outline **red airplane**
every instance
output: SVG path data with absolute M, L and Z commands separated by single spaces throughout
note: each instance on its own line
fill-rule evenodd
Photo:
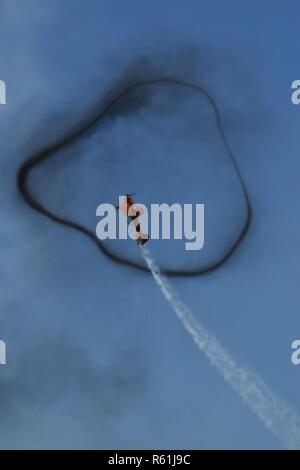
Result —
M 138 244 L 140 245 L 144 245 L 149 239 L 148 235 L 142 233 L 141 231 L 140 222 L 136 219 L 142 214 L 142 210 L 139 206 L 134 204 L 133 199 L 133 197 L 134 193 L 130 194 L 126 194 L 126 202 L 122 203 L 120 206 L 116 206 L 116 208 L 121 210 L 127 215 L 130 220 L 134 222 L 136 230 L 136 239 Z M 130 209 L 130 213 L 129 215 L 129 211 Z M 134 215 L 130 214 L 134 213 Z

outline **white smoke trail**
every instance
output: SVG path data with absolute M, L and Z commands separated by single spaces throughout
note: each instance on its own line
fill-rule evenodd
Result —
M 238 367 L 235 361 L 226 351 L 218 341 L 194 316 L 193 312 L 181 301 L 176 292 L 167 279 L 160 271 L 150 253 L 145 247 L 141 247 L 142 255 L 152 273 L 155 280 L 164 296 L 171 306 L 173 310 L 193 339 L 199 348 L 207 357 L 212 365 L 216 367 L 223 377 L 226 382 L 237 392 L 243 401 L 249 406 L 252 411 L 264 424 L 284 445 L 287 449 L 300 449 L 300 418 L 296 411 L 273 393 L 258 375 L 246 369 Z

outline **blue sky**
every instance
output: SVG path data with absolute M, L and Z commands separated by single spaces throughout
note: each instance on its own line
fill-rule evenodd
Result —
M 172 279 L 181 296 L 239 363 L 259 373 L 274 392 L 299 411 L 300 369 L 290 364 L 291 342 L 300 336 L 299 303 L 299 180 L 300 170 L 298 134 L 300 107 L 290 104 L 291 82 L 299 78 L 298 54 L 300 5 L 295 1 L 242 3 L 237 1 L 111 1 L 48 0 L 36 1 L 0 0 L 0 78 L 7 83 L 7 104 L 0 108 L 1 155 L 1 289 L 0 338 L 7 342 L 8 364 L 0 368 L 0 448 L 279 448 L 283 446 L 269 433 L 201 355 L 174 316 L 150 277 L 109 261 L 82 235 L 52 223 L 27 207 L 16 190 L 15 177 L 18 166 L 31 153 L 68 132 L 90 116 L 112 85 L 127 73 L 138 79 L 146 74 L 168 74 L 200 83 L 214 98 L 219 106 L 225 132 L 250 194 L 254 215 L 249 233 L 234 256 L 222 268 L 204 277 Z M 202 100 L 187 94 L 166 110 L 153 120 L 153 108 L 145 106 L 139 114 L 122 115 L 87 135 L 36 171 L 31 180 L 39 197 L 57 210 L 83 221 L 92 228 L 96 226 L 95 208 L 104 199 L 110 203 L 126 187 L 134 185 L 140 197 L 205 203 L 209 221 L 206 246 L 198 259 L 213 258 L 242 223 L 244 211 L 239 185 L 221 147 L 214 138 L 203 140 L 203 132 L 213 136 L 210 111 Z M 158 262 L 195 263 L 194 258 L 176 247 L 157 246 Z M 199 112 L 199 132 L 189 125 L 189 113 Z M 136 257 L 135 245 L 125 244 L 128 255 Z M 158 174 L 151 169 L 162 166 Z

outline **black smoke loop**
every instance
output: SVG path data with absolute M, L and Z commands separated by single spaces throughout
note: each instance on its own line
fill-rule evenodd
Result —
M 193 276 L 202 275 L 211 272 L 220 267 L 231 257 L 244 238 L 250 226 L 252 218 L 252 209 L 250 200 L 246 186 L 235 159 L 229 147 L 222 127 L 219 109 L 211 96 L 200 86 L 177 79 L 169 78 L 159 78 L 157 79 L 145 80 L 132 83 L 125 88 L 120 92 L 114 94 L 98 114 L 80 128 L 57 142 L 49 145 L 36 153 L 22 163 L 18 170 L 17 179 L 17 185 L 25 201 L 34 209 L 55 222 L 72 228 L 79 231 L 90 238 L 107 257 L 113 261 L 139 270 L 149 272 L 148 268 L 144 265 L 127 259 L 115 254 L 106 247 L 104 243 L 99 240 L 94 232 L 90 230 L 86 227 L 76 222 L 59 216 L 42 205 L 33 195 L 28 185 L 28 178 L 31 170 L 72 141 L 79 138 L 84 132 L 88 130 L 95 124 L 103 120 L 111 110 L 113 106 L 130 92 L 143 86 L 161 83 L 168 84 L 175 84 L 189 88 L 206 96 L 212 107 L 214 112 L 217 127 L 225 147 L 230 160 L 233 165 L 238 178 L 241 184 L 242 190 L 246 203 L 246 219 L 242 228 L 231 246 L 224 255 L 214 262 L 206 265 L 202 268 L 194 268 L 190 270 L 170 269 L 161 270 L 164 274 L 172 276 Z

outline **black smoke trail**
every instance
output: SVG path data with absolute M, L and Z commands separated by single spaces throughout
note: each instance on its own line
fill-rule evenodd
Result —
M 230 246 L 224 254 L 214 262 L 208 264 L 202 268 L 184 269 L 165 269 L 161 272 L 170 276 L 194 276 L 206 274 L 220 267 L 230 258 L 244 238 L 250 226 L 252 218 L 252 209 L 250 200 L 246 186 L 236 161 L 229 147 L 222 125 L 219 109 L 215 101 L 201 86 L 178 79 L 174 78 L 158 78 L 133 82 L 122 88 L 121 83 L 117 83 L 117 86 L 112 87 L 112 91 L 106 93 L 103 107 L 90 120 L 74 131 L 57 142 L 50 144 L 31 156 L 22 163 L 18 170 L 17 179 L 17 185 L 25 201 L 34 209 L 55 222 L 72 228 L 79 231 L 90 238 L 107 257 L 113 261 L 143 271 L 149 271 L 148 267 L 140 263 L 125 258 L 112 252 L 104 243 L 99 240 L 94 232 L 85 226 L 74 221 L 58 215 L 41 204 L 34 196 L 28 184 L 29 175 L 32 169 L 75 140 L 79 139 L 85 131 L 87 131 L 96 124 L 103 121 L 112 110 L 112 108 L 132 91 L 141 90 L 145 85 L 160 84 L 173 84 L 191 89 L 198 93 L 203 94 L 212 107 L 214 113 L 215 121 L 219 134 L 224 145 L 229 159 L 233 166 L 241 185 L 246 204 L 246 218 L 243 226 Z

